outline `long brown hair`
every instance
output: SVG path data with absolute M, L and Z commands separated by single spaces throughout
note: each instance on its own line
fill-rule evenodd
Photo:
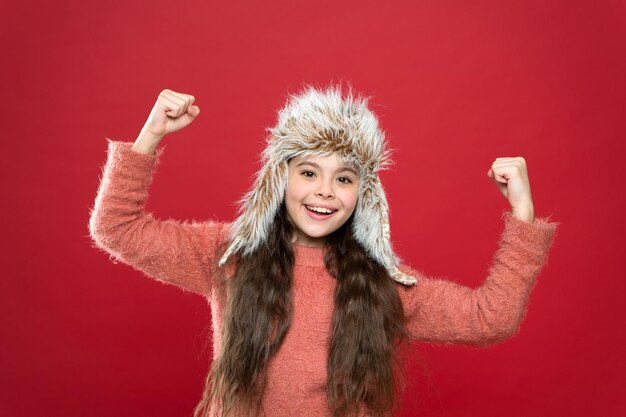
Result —
M 408 341 L 402 304 L 395 284 L 386 269 L 368 257 L 364 249 L 353 237 L 351 229 L 354 214 L 339 229 L 325 238 L 326 249 L 325 266 L 336 281 L 332 329 L 327 367 L 328 375 L 327 388 L 328 406 L 334 416 L 345 416 L 348 412 L 357 414 L 363 406 L 373 415 L 382 415 L 394 410 L 401 380 L 403 342 Z M 277 352 L 291 324 L 293 303 L 292 280 L 294 257 L 291 240 L 294 229 L 288 219 L 283 201 L 266 243 L 250 256 L 232 258 L 237 265 L 235 275 L 229 279 L 215 267 L 218 286 L 228 294 L 222 332 L 222 349 L 207 376 L 203 396 L 194 411 L 194 417 L 203 416 L 207 409 L 212 408 L 224 416 L 260 415 L 262 410 L 262 398 L 266 385 L 266 371 L 268 360 Z

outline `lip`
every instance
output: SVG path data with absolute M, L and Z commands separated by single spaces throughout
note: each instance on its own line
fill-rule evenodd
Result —
M 315 220 L 321 220 L 321 221 L 330 219 L 331 218 L 337 213 L 336 209 L 326 206 L 313 206 L 316 207 L 322 207 L 331 209 L 335 210 L 333 213 L 328 215 L 318 214 L 310 210 L 304 205 L 303 204 L 303 209 L 307 214 L 309 217 Z

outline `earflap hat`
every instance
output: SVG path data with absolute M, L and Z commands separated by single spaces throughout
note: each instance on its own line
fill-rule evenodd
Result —
M 368 99 L 352 95 L 351 88 L 344 98 L 340 86 L 331 86 L 321 90 L 308 85 L 300 94 L 289 94 L 288 102 L 279 112 L 276 126 L 268 129 L 267 145 L 262 154 L 262 167 L 257 174 L 253 187 L 239 202 L 238 218 L 231 224 L 228 237 L 230 245 L 218 263 L 221 267 L 233 253 L 239 252 L 244 256 L 249 255 L 265 242 L 285 195 L 288 181 L 288 162 L 291 158 L 315 155 L 326 156 L 336 153 L 341 160 L 356 167 L 359 174 L 359 197 L 353 214 L 352 231 L 354 237 L 365 250 L 368 256 L 386 268 L 393 279 L 406 285 L 416 285 L 416 279 L 398 270 L 401 260 L 393 251 L 390 239 L 389 210 L 384 190 L 377 173 L 391 163 L 386 146 L 384 132 L 379 128 L 378 119 L 367 107 Z

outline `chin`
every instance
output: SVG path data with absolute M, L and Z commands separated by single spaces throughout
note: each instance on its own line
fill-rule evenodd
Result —
M 322 231 L 318 230 L 312 231 L 314 230 L 300 229 L 300 232 L 305 235 L 309 238 L 314 239 L 318 239 L 323 238 L 327 236 L 332 233 L 332 230 L 324 230 Z

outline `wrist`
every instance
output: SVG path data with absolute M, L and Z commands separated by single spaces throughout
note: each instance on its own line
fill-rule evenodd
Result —
M 159 136 L 146 132 L 142 131 L 137 138 L 131 148 L 134 151 L 150 155 L 154 154 L 157 147 L 160 142 L 164 136 Z
M 511 211 L 512 215 L 516 217 L 521 220 L 531 223 L 531 224 L 534 223 L 534 208 L 531 206 L 526 206 L 524 207 L 513 207 Z

